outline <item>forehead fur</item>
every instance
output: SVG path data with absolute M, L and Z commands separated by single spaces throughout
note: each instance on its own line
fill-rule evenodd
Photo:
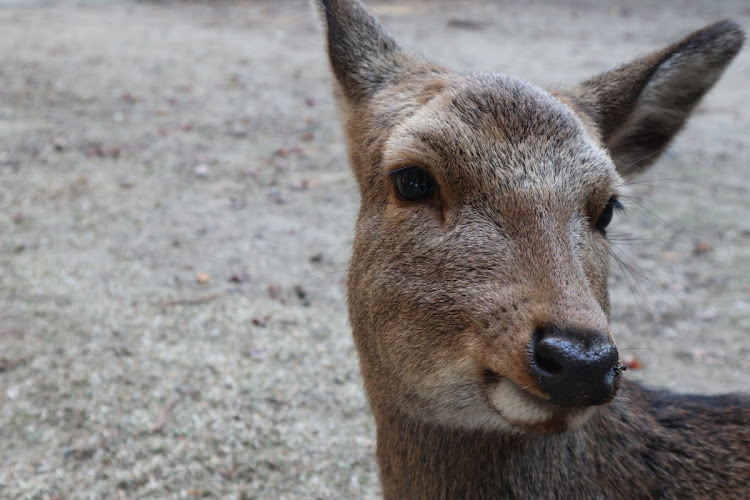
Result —
M 589 134 L 583 123 L 571 108 L 545 91 L 513 77 L 495 74 L 461 75 L 395 126 L 388 135 L 383 152 L 383 164 L 389 165 L 411 160 L 420 161 L 435 169 L 444 182 L 462 183 L 480 180 L 499 191 L 511 191 L 518 196 L 519 190 L 547 188 L 560 191 L 574 187 L 578 195 L 581 189 L 592 191 L 598 186 L 614 185 L 618 178 L 613 164 L 608 155 Z

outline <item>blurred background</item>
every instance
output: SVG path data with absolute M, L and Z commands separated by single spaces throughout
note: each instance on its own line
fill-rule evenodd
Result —
M 379 491 L 374 455 L 374 428 L 363 393 L 346 317 L 344 283 L 358 201 L 330 91 L 331 84 L 318 19 L 307 0 L 182 2 L 44 1 L 0 0 L 0 498 L 377 498 Z M 650 385 L 692 392 L 750 391 L 750 99 L 750 50 L 743 51 L 696 113 L 687 128 L 651 172 L 628 185 L 628 213 L 617 216 L 611 232 L 624 267 L 612 264 L 613 331 L 632 378 Z M 462 71 L 503 71 L 546 86 L 572 84 L 613 65 L 665 45 L 713 21 L 730 17 L 750 28 L 750 7 L 746 0 L 700 1 L 427 1 L 367 2 L 396 38 L 438 62 Z

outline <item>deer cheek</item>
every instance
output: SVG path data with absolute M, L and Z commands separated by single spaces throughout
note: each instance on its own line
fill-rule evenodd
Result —
M 607 280 L 609 269 L 609 254 L 608 250 L 609 244 L 604 241 L 603 245 L 592 250 L 584 261 L 584 271 L 594 297 L 606 315 L 609 322 L 610 310 L 608 284 Z

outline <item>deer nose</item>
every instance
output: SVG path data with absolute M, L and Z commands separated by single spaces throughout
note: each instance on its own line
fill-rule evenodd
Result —
M 552 403 L 562 406 L 582 407 L 603 404 L 611 400 L 617 392 L 622 369 L 619 364 L 617 348 L 610 341 L 606 333 L 594 331 L 567 330 L 554 327 L 545 327 L 537 330 L 530 344 L 530 367 L 542 389 L 549 397 Z

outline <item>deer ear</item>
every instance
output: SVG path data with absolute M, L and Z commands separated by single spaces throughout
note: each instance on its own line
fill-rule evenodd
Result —
M 414 62 L 358 0 L 317 0 L 327 32 L 327 45 L 330 62 L 341 92 L 348 103 L 353 104 L 362 102 L 393 81 Z
M 608 148 L 619 172 L 628 177 L 641 172 L 656 159 L 683 125 L 698 102 L 720 77 L 727 66 L 743 45 L 745 36 L 740 26 L 734 22 L 724 21 L 709 26 L 662 50 L 625 64 L 586 81 L 579 85 L 562 92 L 584 113 L 592 119 L 598 128 L 604 145 Z

